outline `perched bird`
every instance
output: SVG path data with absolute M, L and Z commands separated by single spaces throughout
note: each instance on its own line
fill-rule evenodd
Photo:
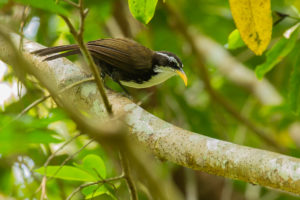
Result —
M 147 88 L 159 84 L 175 75 L 179 75 L 183 80 L 186 86 L 187 84 L 187 78 L 182 68 L 183 66 L 182 62 L 175 54 L 165 51 L 153 51 L 130 39 L 121 39 L 117 38 L 115 39 L 103 39 L 87 42 L 87 48 L 91 54 L 95 62 L 101 69 L 101 75 L 103 79 L 107 75 L 120 85 L 125 91 L 127 90 L 122 85 L 134 88 Z M 57 58 L 64 57 L 81 53 L 78 45 L 72 44 L 41 49 L 33 52 L 35 54 L 39 56 L 49 56 L 43 60 L 52 60 Z

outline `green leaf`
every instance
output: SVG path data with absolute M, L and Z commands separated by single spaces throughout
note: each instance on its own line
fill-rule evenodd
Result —
M 288 103 L 292 111 L 294 111 L 297 116 L 300 112 L 300 73 L 300 59 L 298 56 L 293 67 L 293 71 L 291 74 L 289 86 Z
M 85 157 L 84 157 L 83 161 L 81 165 L 76 163 L 74 163 L 74 165 L 84 171 L 85 171 L 98 180 L 105 179 L 106 177 L 106 168 L 104 163 L 102 159 L 98 156 L 93 154 L 90 154 Z
M 82 193 L 85 197 L 85 199 L 89 199 L 93 198 L 97 196 L 103 195 L 105 194 L 109 196 L 113 199 L 115 200 L 117 199 L 104 185 L 98 186 L 100 185 L 92 185 L 87 187 L 83 189 L 82 188 Z
M 27 5 L 32 6 L 32 7 L 41 9 L 54 13 L 62 14 L 67 16 L 68 15 L 68 11 L 65 8 L 58 4 L 56 4 L 54 0 L 14 0 L 17 2 Z
M 80 181 L 94 182 L 97 181 L 97 177 L 95 177 L 91 175 L 85 171 L 76 167 L 66 165 L 62 167 L 58 166 L 48 166 L 46 172 L 46 176 L 51 177 L 67 180 Z M 42 167 L 34 171 L 44 175 L 45 175 L 45 169 L 46 168 Z M 58 172 L 59 167 L 60 169 Z
M 156 5 L 158 0 L 128 0 L 129 6 L 130 11 L 135 18 L 145 24 L 148 24 L 153 17 L 155 12 Z
M 26 142 L 31 143 L 41 143 L 45 144 L 54 143 L 59 143 L 63 141 L 63 140 L 53 137 L 52 133 L 53 134 L 55 134 L 55 132 L 50 130 L 35 130 L 31 132 L 24 135 Z
M 298 26 L 291 35 L 289 39 L 283 38 L 281 39 L 266 53 L 267 59 L 263 64 L 257 66 L 255 70 L 256 74 L 256 76 L 260 79 L 268 72 L 278 63 L 290 52 L 291 52 L 295 45 L 295 43 L 298 38 L 300 28 Z
M 47 129 L 49 124 L 45 123 L 40 123 L 41 120 L 38 118 L 34 118 L 28 115 L 26 115 L 18 119 L 17 120 L 15 115 L 5 114 L 0 113 L 0 154 L 4 154 L 4 155 L 8 154 L 24 152 L 28 151 L 28 149 L 34 145 L 31 144 L 39 144 L 58 143 L 62 141 L 55 131 Z
M 227 48 L 232 50 L 235 49 L 239 48 L 240 47 L 245 46 L 245 44 L 241 37 L 239 32 L 238 29 L 235 29 L 235 30 L 231 32 L 228 38 L 228 46 Z
M 94 154 L 88 154 L 83 160 L 83 165 L 82 163 L 83 168 L 87 171 L 92 175 L 96 177 L 100 176 L 103 179 L 107 178 L 106 177 L 106 168 L 104 163 L 101 157 L 98 156 Z

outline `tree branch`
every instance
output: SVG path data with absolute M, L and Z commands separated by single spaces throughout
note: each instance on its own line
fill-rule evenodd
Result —
M 217 175 L 283 190 L 300 195 L 300 159 L 287 156 L 280 154 L 234 144 L 211 138 L 179 128 L 156 117 L 144 110 L 126 98 L 114 92 L 108 91 L 107 93 L 114 110 L 115 116 L 127 114 L 125 122 L 129 127 L 130 131 L 135 139 L 143 144 L 156 155 L 164 160 L 168 160 L 177 164 Z M 47 62 L 42 62 L 43 58 L 37 57 L 29 53 L 40 48 L 42 46 L 24 39 L 24 58 L 36 67 L 36 71 L 53 80 L 51 83 L 58 91 L 60 87 L 72 82 L 83 79 L 87 76 L 76 66 L 64 59 L 59 59 Z M 69 104 L 86 112 L 100 117 L 105 115 L 105 110 L 96 86 L 93 82 L 87 84 L 83 84 L 71 90 L 67 93 Z M 13 52 L 4 39 L 0 36 L 0 59 L 9 64 L 15 65 L 14 56 L 15 52 Z M 17 45 L 19 41 L 19 36 L 13 35 L 14 41 Z

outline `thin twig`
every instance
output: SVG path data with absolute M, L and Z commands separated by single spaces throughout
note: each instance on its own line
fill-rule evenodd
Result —
M 80 24 L 78 34 L 78 38 L 80 39 L 81 37 L 83 41 L 84 24 L 85 22 L 86 12 L 84 10 L 83 0 L 79 0 L 79 4 L 80 20 Z
M 125 178 L 123 173 L 122 175 L 115 177 L 110 178 L 98 181 L 90 183 L 83 184 L 78 187 L 74 190 L 73 191 L 67 198 L 66 200 L 71 200 L 72 197 L 78 192 L 82 189 L 89 186 L 99 184 L 103 184 L 109 182 L 117 181 L 122 179 Z
M 20 37 L 20 41 L 19 50 L 22 51 L 23 49 L 24 32 L 24 28 L 26 23 L 27 17 L 27 13 L 29 9 L 29 6 L 25 6 L 23 10 L 22 16 L 22 20 L 20 24 L 20 31 L 19 29 Z
M 56 156 L 59 151 L 60 151 L 66 146 L 73 141 L 82 134 L 80 133 L 76 135 L 67 141 L 62 145 L 55 151 L 50 155 L 46 161 L 43 166 L 44 166 L 45 170 L 46 168 L 52 159 Z M 45 190 L 47 180 L 46 176 L 46 172 L 45 175 L 44 175 L 41 183 L 39 188 L 35 191 L 33 195 L 37 193 L 42 189 L 42 194 L 46 194 L 46 188 Z M 44 199 L 43 195 L 41 195 L 41 199 Z
M 131 199 L 132 200 L 138 200 L 138 197 L 135 185 L 134 184 L 133 179 L 130 172 L 128 161 L 124 153 L 120 151 L 120 158 L 121 164 L 124 174 L 126 182 L 127 183 Z
M 39 99 L 38 99 L 25 108 L 15 119 L 16 120 L 23 116 L 25 114 L 34 107 L 41 103 L 50 97 L 51 97 L 51 95 L 47 95 L 43 97 L 42 97 Z M 60 94 L 74 87 L 83 83 L 88 82 L 94 80 L 94 78 L 92 77 L 90 78 L 83 79 L 79 81 L 78 81 L 66 86 L 66 87 L 62 89 L 57 93 Z
M 29 9 L 29 6 L 24 6 L 22 14 L 22 18 L 21 20 L 19 34 L 20 34 L 20 38 L 19 51 L 22 51 L 23 49 L 24 32 L 24 27 L 26 23 L 27 17 L 27 13 Z M 20 100 L 21 98 L 21 93 L 23 85 L 22 84 L 20 80 L 18 80 L 17 83 L 17 89 L 18 87 L 17 93 Z
M 101 177 L 101 176 L 95 168 L 92 168 L 93 170 L 97 175 L 99 179 L 99 180 L 103 180 L 105 179 Z M 109 186 L 112 186 L 116 191 L 117 189 L 114 184 L 109 183 L 107 183 L 111 185 Z M 122 174 L 125 174 L 123 172 L 122 170 Z
M 74 7 L 79 8 L 79 5 L 75 3 L 70 0 L 60 0 L 63 1 L 73 6 Z
M 84 25 L 84 21 L 87 14 L 87 13 L 84 9 L 83 0 L 79 0 L 80 23 L 80 27 L 78 33 L 68 18 L 62 15 L 61 16 L 64 21 L 65 21 L 70 30 L 70 31 L 74 38 L 77 42 L 82 53 L 85 59 L 95 78 L 96 83 L 99 91 L 100 93 L 106 109 L 109 115 L 112 115 L 112 108 L 109 102 L 108 98 L 104 89 L 103 83 L 100 76 L 99 67 L 97 67 L 83 40 Z
M 46 168 L 52 159 L 56 156 L 59 151 L 60 151 L 69 144 L 81 135 L 82 135 L 82 133 L 78 133 L 78 134 L 74 136 L 70 139 L 67 141 L 62 145 L 55 151 L 50 155 L 46 161 L 43 166 Z
M 42 191 L 41 200 L 43 199 L 43 198 L 46 194 L 46 184 L 48 180 L 50 180 L 56 176 L 58 172 L 62 169 L 64 165 L 76 155 L 80 152 L 87 146 L 92 142 L 95 140 L 93 139 L 90 140 L 90 141 L 83 146 L 77 151 L 73 154 L 69 156 L 61 163 L 59 167 L 55 172 L 55 173 L 48 178 L 46 177 L 47 173 L 47 166 L 49 162 L 47 163 L 48 159 L 44 165 L 44 176 L 41 185 L 38 189 L 37 192 L 41 187 Z M 69 140 L 68 144 L 70 142 Z
M 63 88 L 59 91 L 59 94 L 65 92 L 65 91 L 70 89 L 83 83 L 88 82 L 95 80 L 95 79 L 94 77 L 90 77 L 90 78 L 83 79 L 76 82 L 70 84 Z
M 47 199 L 46 188 L 46 183 L 47 179 L 45 175 L 42 180 L 42 182 L 40 186 L 40 187 L 42 191 L 41 190 L 41 195 L 40 200 Z
M 90 141 L 83 146 L 77 151 L 71 155 L 68 156 L 60 165 L 60 167 L 56 170 L 54 174 L 49 177 L 48 180 L 50 180 L 56 176 L 57 174 L 67 162 L 73 158 L 86 147 L 95 140 L 93 139 L 90 140 Z M 45 168 L 45 175 L 46 173 L 46 169 L 48 168 Z
M 23 116 L 25 114 L 34 107 L 41 103 L 50 97 L 50 95 L 45 95 L 47 96 L 44 96 L 38 99 L 25 108 L 22 112 L 18 114 L 18 116 L 14 119 L 16 120 Z

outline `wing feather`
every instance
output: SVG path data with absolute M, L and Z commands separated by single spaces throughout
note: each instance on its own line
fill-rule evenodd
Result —
M 131 40 L 127 39 L 102 39 L 87 43 L 88 50 L 93 52 L 93 56 L 113 66 L 122 70 L 132 72 L 132 70 L 141 70 L 150 69 L 152 66 L 152 59 L 153 51 Z

